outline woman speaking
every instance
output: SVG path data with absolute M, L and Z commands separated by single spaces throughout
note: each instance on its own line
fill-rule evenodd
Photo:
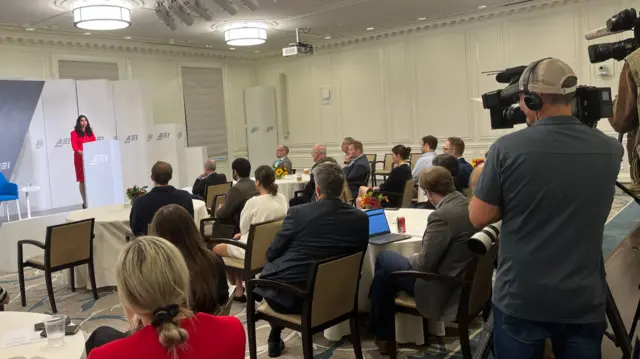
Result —
M 86 202 L 86 194 L 84 181 L 83 160 L 83 145 L 84 143 L 96 141 L 96 138 L 93 132 L 86 116 L 80 115 L 77 119 L 74 131 L 72 131 L 70 135 L 72 148 L 74 152 L 74 163 L 77 182 L 79 182 L 79 189 L 83 202 L 82 207 L 87 209 Z

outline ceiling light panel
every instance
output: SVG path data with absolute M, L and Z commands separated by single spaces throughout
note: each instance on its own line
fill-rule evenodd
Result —
M 75 8 L 73 11 L 74 21 L 75 27 L 87 30 L 115 30 L 127 28 L 131 26 L 131 14 L 129 9 L 121 6 L 109 5 L 92 5 Z

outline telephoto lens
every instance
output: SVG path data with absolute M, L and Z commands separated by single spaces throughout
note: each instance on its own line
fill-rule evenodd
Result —
M 469 239 L 468 244 L 468 249 L 477 254 L 482 255 L 486 254 L 493 246 L 498 240 L 501 229 L 501 221 L 500 221 L 487 226 L 480 231 L 476 233 Z
M 622 11 L 608 19 L 606 24 L 608 30 L 612 32 L 619 31 L 631 30 L 635 25 L 637 18 L 637 13 L 634 8 L 630 8 Z
M 619 42 L 596 44 L 588 46 L 588 51 L 590 62 L 595 64 L 606 61 L 613 58 L 618 61 L 622 60 L 638 48 L 637 42 L 633 37 Z

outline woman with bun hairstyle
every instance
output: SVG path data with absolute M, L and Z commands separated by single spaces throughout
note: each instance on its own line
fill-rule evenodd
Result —
M 89 353 L 89 359 L 140 359 L 243 359 L 245 355 L 245 333 L 241 322 L 235 317 L 217 316 L 201 313 L 194 315 L 190 310 L 190 285 L 189 271 L 181 252 L 172 244 L 163 238 L 146 236 L 138 238 L 125 248 L 119 258 L 116 275 L 118 293 L 124 313 L 134 331 L 129 337 L 114 341 L 94 349 Z
M 412 171 L 408 161 L 412 149 L 403 145 L 397 145 L 392 148 L 392 159 L 394 167 L 385 182 L 378 187 L 374 187 L 373 190 L 378 190 L 385 194 L 392 193 L 396 195 L 388 195 L 388 202 L 382 202 L 382 207 L 398 207 L 401 203 L 403 197 L 396 194 L 403 194 L 405 189 L 405 185 L 408 180 L 412 179 Z M 358 198 L 355 202 L 359 208 L 362 197 L 368 192 L 369 188 L 363 185 L 360 189 Z
M 259 167 L 255 171 L 255 182 L 259 195 L 248 200 L 245 205 L 241 213 L 240 222 L 240 232 L 233 238 L 239 241 L 246 244 L 249 235 L 250 225 L 284 218 L 288 210 L 288 202 L 284 195 L 278 193 L 278 188 L 274 169 L 269 166 L 264 165 Z M 242 248 L 226 244 L 217 244 L 212 251 L 222 257 L 229 257 L 237 259 L 244 260 L 245 252 Z M 231 270 L 227 270 L 227 275 L 230 282 L 235 285 L 234 299 L 241 302 L 246 302 L 246 296 L 244 295 L 243 278 L 242 274 Z

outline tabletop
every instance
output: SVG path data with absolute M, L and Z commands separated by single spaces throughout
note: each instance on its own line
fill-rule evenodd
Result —
M 0 358 L 9 358 L 18 357 L 31 358 L 36 357 L 50 359 L 78 359 L 84 357 L 85 343 L 84 336 L 80 330 L 77 334 L 65 337 L 65 342 L 62 346 L 55 348 L 47 347 L 47 339 L 43 339 L 37 342 L 4 348 L 0 347 Z M 33 329 L 34 324 L 41 322 L 50 315 L 45 314 L 24 312 L 0 312 L 0 341 L 10 331 Z
M 114 204 L 100 207 L 79 210 L 70 212 L 65 219 L 69 222 L 79 221 L 86 219 L 95 218 L 95 222 L 126 222 L 128 223 L 131 210 L 131 204 Z M 206 212 L 205 204 L 204 201 L 198 200 L 193 200 L 194 210 L 195 212 L 202 211 Z
M 42 188 L 39 186 L 30 186 L 28 187 L 24 187 L 20 189 L 20 191 L 25 192 L 35 192 L 40 190 Z
M 435 211 L 431 210 L 412 208 L 401 208 L 396 210 L 392 209 L 385 209 L 385 215 L 389 223 L 390 229 L 392 233 L 397 233 L 397 217 L 404 217 L 406 226 L 406 234 L 411 235 L 415 238 L 419 238 L 421 240 L 426 229 L 429 215 Z

